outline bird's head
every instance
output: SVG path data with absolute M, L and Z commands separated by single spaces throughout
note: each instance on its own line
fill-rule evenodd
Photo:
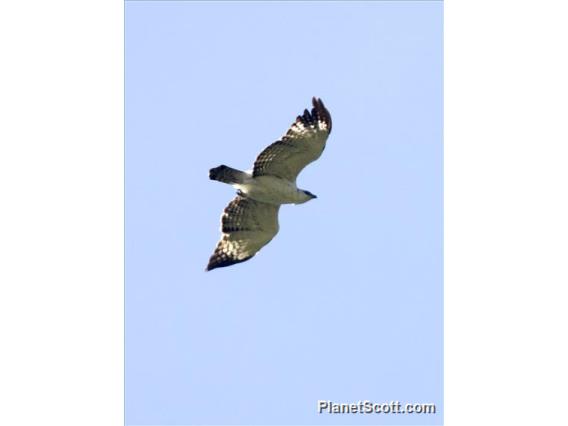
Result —
M 300 203 L 303 203 L 316 198 L 318 197 L 314 194 L 308 191 L 304 190 L 300 190 L 299 192 L 300 192 L 302 196 L 302 201 L 301 199 Z

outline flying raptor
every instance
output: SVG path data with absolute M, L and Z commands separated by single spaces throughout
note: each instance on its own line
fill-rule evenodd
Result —
M 242 171 L 223 165 L 211 169 L 209 173 L 210 179 L 232 185 L 237 191 L 237 195 L 226 207 L 221 217 L 221 229 L 222 235 L 207 266 L 206 271 L 221 267 L 225 267 L 251 259 L 260 249 L 272 240 L 279 230 L 278 219 L 278 212 L 281 204 L 301 204 L 317 197 L 308 191 L 297 188 L 295 179 L 305 166 L 319 158 L 323 151 L 332 127 L 331 116 L 321 100 L 314 97 L 312 101 L 313 107 L 311 113 L 306 109 L 302 115 L 298 116 L 284 136 L 264 149 L 256 159 L 252 171 Z

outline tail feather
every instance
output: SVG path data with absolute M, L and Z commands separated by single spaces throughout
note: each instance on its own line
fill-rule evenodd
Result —
M 236 184 L 243 183 L 246 176 L 246 173 L 236 169 L 229 167 L 225 165 L 221 165 L 215 168 L 209 170 L 209 179 L 231 184 Z

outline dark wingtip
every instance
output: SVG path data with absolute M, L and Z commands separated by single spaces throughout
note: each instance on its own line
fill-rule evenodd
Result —
M 250 260 L 255 255 L 242 259 L 231 259 L 226 257 L 220 258 L 214 254 L 210 259 L 208 264 L 205 270 L 207 272 L 217 268 L 221 268 L 244 262 Z
M 205 269 L 205 272 L 208 272 L 212 270 L 221 266 L 220 264 L 216 263 L 214 258 L 212 257 L 211 257 Z
M 312 103 L 313 107 L 317 110 L 320 109 L 325 109 L 325 107 L 321 99 L 314 96 L 313 98 L 312 96 Z
M 329 129 L 329 134 L 332 129 L 332 121 L 331 116 L 329 112 L 321 99 L 314 96 L 312 99 L 313 110 L 312 111 L 312 115 L 316 117 L 326 123 Z

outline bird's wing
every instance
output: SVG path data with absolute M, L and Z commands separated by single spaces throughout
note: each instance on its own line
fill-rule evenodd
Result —
M 222 235 L 213 254 L 210 259 L 206 270 L 211 270 L 216 268 L 228 266 L 245 261 L 251 258 L 277 234 L 279 228 L 278 221 L 278 211 L 280 206 L 260 202 L 239 195 L 226 206 L 221 217 L 221 229 Z
M 321 100 L 314 97 L 312 101 L 313 107 L 311 113 L 306 109 L 303 115 L 298 116 L 285 135 L 262 151 L 255 161 L 253 169 L 253 177 L 268 175 L 280 177 L 290 181 L 295 181 L 299 173 L 305 166 L 319 158 L 325 148 L 325 144 L 332 127 L 331 116 Z

